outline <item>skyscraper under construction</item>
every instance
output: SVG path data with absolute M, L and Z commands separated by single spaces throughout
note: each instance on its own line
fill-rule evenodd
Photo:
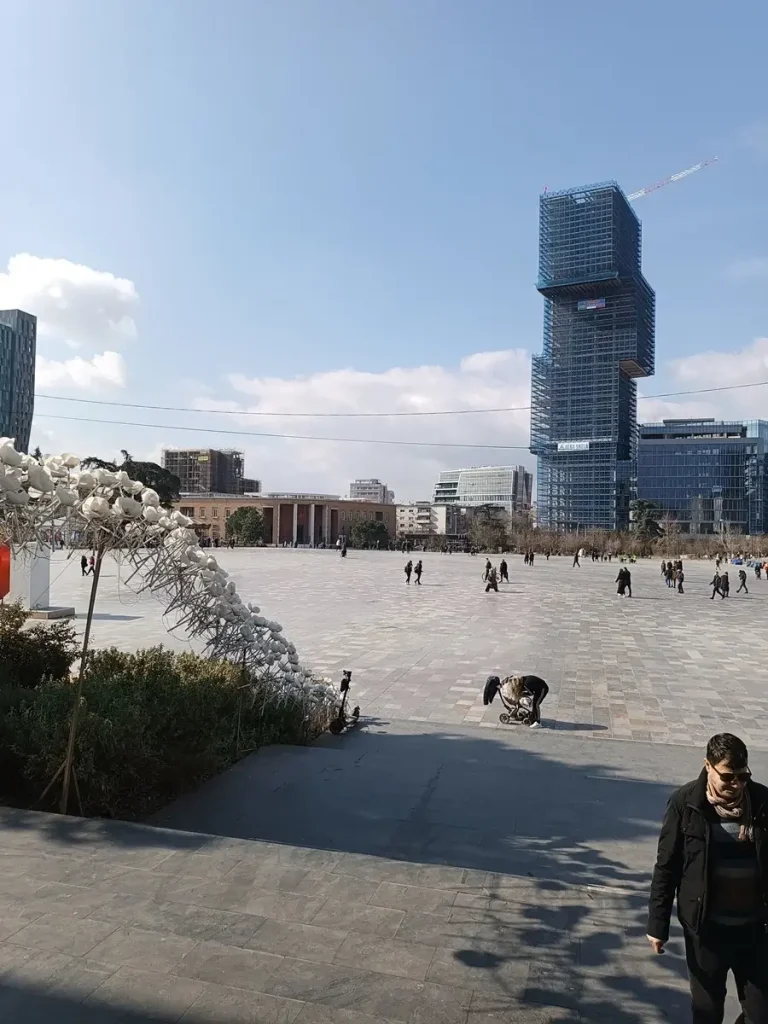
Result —
M 629 504 L 634 491 L 637 438 L 636 378 L 653 375 L 655 351 L 655 294 L 641 273 L 641 225 L 621 188 L 614 181 L 541 195 L 538 291 L 545 297 L 543 352 L 532 361 L 531 451 L 538 456 L 537 517 L 539 526 L 563 531 L 626 528 L 629 522 Z

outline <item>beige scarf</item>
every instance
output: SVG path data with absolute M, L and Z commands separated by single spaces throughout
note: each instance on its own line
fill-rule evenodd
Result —
M 751 820 L 751 813 L 749 797 L 746 787 L 742 789 L 738 796 L 730 800 L 714 792 L 708 779 L 707 783 L 706 796 L 708 801 L 719 817 L 725 820 L 732 820 L 744 817 L 749 821 Z M 738 837 L 739 841 L 753 841 L 753 829 L 751 824 L 742 824 Z

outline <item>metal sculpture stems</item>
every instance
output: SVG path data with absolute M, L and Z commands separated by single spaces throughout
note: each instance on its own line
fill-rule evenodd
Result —
M 60 812 L 65 815 L 68 811 L 70 781 L 74 776 L 74 757 L 81 700 L 97 591 L 104 553 L 104 549 L 100 547 L 96 554 L 92 582 L 77 683 L 75 689 L 75 698 L 63 771 L 64 775 L 60 805 Z M 76 778 L 73 778 L 79 802 L 79 795 Z

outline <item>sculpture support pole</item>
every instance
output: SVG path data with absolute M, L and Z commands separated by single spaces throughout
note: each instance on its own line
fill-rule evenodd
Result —
M 66 756 L 63 767 L 64 776 L 60 806 L 60 812 L 65 815 L 68 811 L 68 805 L 70 782 L 72 778 L 75 747 L 80 706 L 92 623 L 99 578 L 104 553 L 104 549 L 101 545 L 97 551 L 83 642 L 78 678 L 75 693 L 75 699 L 70 729 Z

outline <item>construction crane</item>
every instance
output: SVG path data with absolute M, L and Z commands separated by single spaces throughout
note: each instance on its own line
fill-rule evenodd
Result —
M 677 173 L 650 186 L 635 192 L 627 196 L 628 200 L 633 201 L 642 197 L 660 188 L 678 181 L 716 162 L 719 158 L 713 157 L 697 164 L 687 169 Z

